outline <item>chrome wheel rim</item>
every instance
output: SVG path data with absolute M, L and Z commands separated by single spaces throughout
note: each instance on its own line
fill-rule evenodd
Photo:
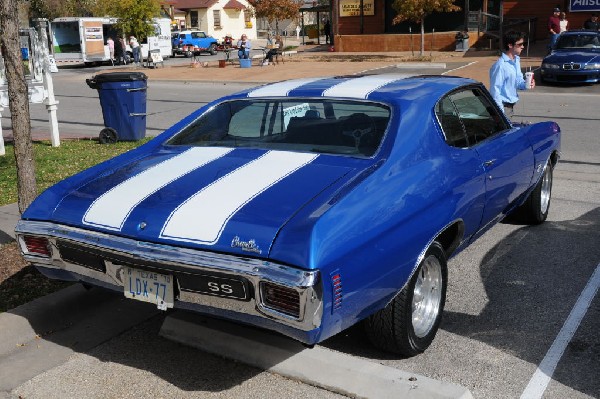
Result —
M 540 200 L 540 210 L 542 214 L 545 214 L 548 210 L 551 194 L 551 185 L 552 181 L 551 174 L 549 170 L 547 165 L 542 179 L 541 185 Z
M 412 303 L 412 323 L 414 332 L 417 337 L 422 338 L 426 336 L 432 329 L 436 321 L 440 311 L 442 292 L 442 267 L 439 261 L 435 256 L 431 255 L 425 259 L 418 273 L 414 289 Z

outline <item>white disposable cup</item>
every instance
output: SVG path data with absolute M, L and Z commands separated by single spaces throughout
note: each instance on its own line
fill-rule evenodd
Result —
M 532 80 L 533 80 L 534 73 L 530 71 L 526 72 L 525 73 L 526 88 L 527 90 L 531 89 Z

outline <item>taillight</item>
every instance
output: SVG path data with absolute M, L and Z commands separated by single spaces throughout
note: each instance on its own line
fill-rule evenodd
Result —
M 45 237 L 37 236 L 25 235 L 21 237 L 21 247 L 22 251 L 26 254 L 34 255 L 38 256 L 51 257 L 51 248 L 49 240 Z
M 261 282 L 261 295 L 264 306 L 295 318 L 300 318 L 300 294 L 294 289 L 266 282 Z

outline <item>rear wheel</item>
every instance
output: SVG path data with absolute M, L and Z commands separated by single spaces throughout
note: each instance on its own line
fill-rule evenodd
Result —
M 115 129 L 111 128 L 105 128 L 100 131 L 99 138 L 99 140 L 101 144 L 112 144 L 116 143 L 118 139 L 118 135 Z
M 185 51 L 184 53 L 186 58 L 191 58 L 193 56 L 193 52 L 191 51 Z
M 216 55 L 217 53 L 217 47 L 215 43 L 212 43 L 209 47 L 209 49 L 208 50 L 211 55 Z
M 550 160 L 546 165 L 541 178 L 534 189 L 530 194 L 527 199 L 511 216 L 518 221 L 527 224 L 542 224 L 547 218 L 551 200 L 551 194 L 553 178 L 553 167 Z
M 384 308 L 365 320 L 366 333 L 371 342 L 377 347 L 383 350 L 407 356 L 413 356 L 426 350 L 434 339 L 440 324 L 445 302 L 447 282 L 447 268 L 445 254 L 440 244 L 435 241 L 428 250 L 413 276 L 399 294 Z

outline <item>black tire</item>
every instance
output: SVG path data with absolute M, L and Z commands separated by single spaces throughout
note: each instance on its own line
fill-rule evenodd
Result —
M 215 43 L 212 43 L 209 47 L 209 49 L 208 50 L 211 55 L 216 55 L 217 53 L 217 47 Z
M 193 52 L 191 51 L 185 51 L 184 54 L 186 58 L 190 58 L 193 57 Z
M 511 215 L 512 219 L 518 222 L 533 225 L 541 224 L 546 220 L 548 215 L 550 206 L 553 177 L 553 166 L 550 160 L 546 165 L 541 178 L 524 203 Z
M 427 251 L 416 271 L 403 289 L 386 307 L 367 318 L 364 322 L 366 334 L 370 341 L 379 349 L 409 357 L 423 352 L 429 347 L 435 337 L 440 324 L 445 302 L 447 283 L 447 266 L 445 253 L 439 243 L 434 242 Z M 424 313 L 427 317 L 420 319 L 417 314 Z M 435 273 L 435 277 L 431 279 L 431 272 Z M 425 292 L 418 292 L 426 288 Z
M 99 138 L 99 140 L 101 144 L 113 144 L 117 142 L 118 140 L 118 135 L 115 129 L 111 128 L 105 128 L 100 131 Z

